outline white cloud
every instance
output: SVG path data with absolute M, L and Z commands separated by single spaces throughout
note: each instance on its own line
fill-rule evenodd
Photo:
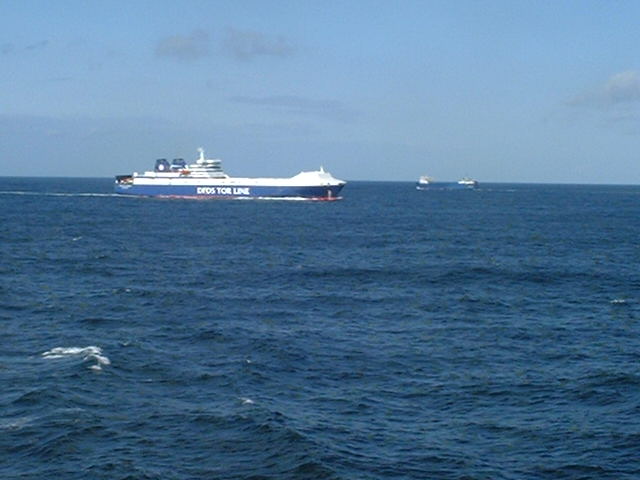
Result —
M 49 45 L 49 41 L 47 40 L 42 40 L 26 46 L 25 49 L 29 51 L 40 50 L 44 49 L 45 48 Z
M 209 55 L 209 38 L 206 32 L 201 30 L 197 30 L 188 35 L 175 35 L 166 37 L 160 40 L 156 47 L 156 56 L 167 57 L 183 61 L 191 61 Z
M 48 40 L 42 40 L 26 45 L 16 45 L 12 43 L 6 43 L 0 44 L 0 54 L 6 55 L 8 54 L 24 52 L 25 51 L 30 52 L 42 50 L 46 49 L 50 43 Z
M 604 84 L 597 88 L 574 97 L 566 103 L 571 106 L 586 107 L 609 108 L 620 106 L 627 106 L 640 101 L 640 74 L 635 71 L 626 71 L 612 75 Z
M 640 100 L 640 75 L 634 71 L 627 71 L 612 76 L 607 82 L 604 88 L 605 96 L 610 103 L 619 103 L 634 102 Z
M 228 28 L 223 44 L 226 51 L 237 58 L 243 60 L 248 60 L 260 56 L 286 57 L 293 53 L 294 49 L 283 36 L 275 36 L 253 31 L 244 31 Z

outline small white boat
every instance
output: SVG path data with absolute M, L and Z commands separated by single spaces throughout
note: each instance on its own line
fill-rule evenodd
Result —
M 478 182 L 474 179 L 472 179 L 468 177 L 464 177 L 458 181 L 458 184 L 463 186 L 470 187 L 476 187 L 478 186 Z
M 416 188 L 419 190 L 443 190 L 467 188 L 475 188 L 479 185 L 476 180 L 466 177 L 456 182 L 446 181 L 436 181 L 431 177 L 424 175 L 419 177 L 419 179 L 416 184 Z

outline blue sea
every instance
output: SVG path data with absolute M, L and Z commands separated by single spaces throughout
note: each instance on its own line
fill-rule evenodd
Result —
M 478 190 L 416 191 L 413 183 L 350 182 L 338 202 L 191 200 L 135 198 L 112 195 L 112 179 L 0 178 L 0 479 L 265 479 L 489 479 L 639 479 L 640 471 L 640 186 L 482 184 Z

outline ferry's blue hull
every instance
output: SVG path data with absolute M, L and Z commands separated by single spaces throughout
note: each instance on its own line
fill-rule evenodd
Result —
M 343 185 L 315 186 L 286 186 L 220 185 L 197 186 L 193 185 L 144 185 L 124 184 L 115 183 L 115 193 L 128 195 L 197 198 L 301 198 L 317 200 L 333 200 L 338 199 Z

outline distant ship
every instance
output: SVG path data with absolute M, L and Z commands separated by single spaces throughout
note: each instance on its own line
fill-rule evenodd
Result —
M 115 176 L 115 193 L 129 195 L 171 197 L 204 198 L 291 198 L 313 200 L 336 200 L 342 198 L 338 195 L 347 182 L 335 178 L 321 167 L 316 171 L 303 171 L 290 178 L 249 178 L 231 177 L 223 172 L 221 159 L 205 159 L 204 149 L 199 148 L 199 157 L 194 163 L 188 164 L 182 159 L 174 159 L 171 163 L 165 159 L 156 160 L 154 171 Z
M 471 189 L 475 188 L 479 185 L 477 181 L 468 177 L 464 177 L 456 182 L 435 181 L 434 179 L 428 176 L 420 176 L 416 186 L 417 190 L 460 189 Z

